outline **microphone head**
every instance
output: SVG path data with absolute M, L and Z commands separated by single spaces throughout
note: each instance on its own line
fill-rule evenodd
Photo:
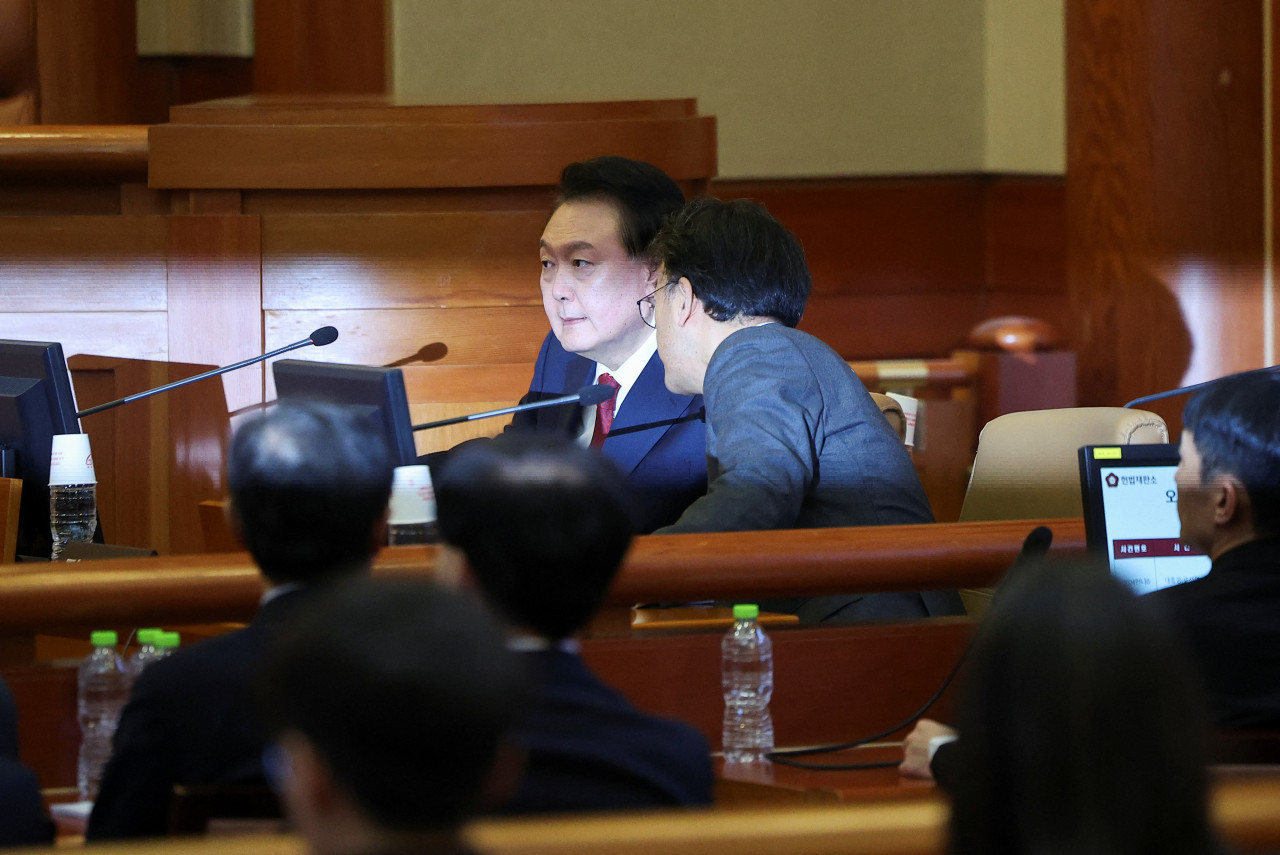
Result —
M 332 326 L 325 326 L 314 331 L 310 336 L 311 343 L 316 346 L 324 346 L 330 344 L 338 338 L 339 334 L 336 328 Z
M 597 405 L 612 398 L 616 395 L 617 390 L 609 385 L 603 384 L 594 384 L 582 387 L 578 392 L 580 403 L 584 406 L 588 406 Z

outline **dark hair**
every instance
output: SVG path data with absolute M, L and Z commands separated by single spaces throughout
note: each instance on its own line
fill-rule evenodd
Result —
M 795 327 L 801 319 L 811 288 L 811 279 L 802 248 L 792 235 L 757 202 L 743 199 L 726 202 L 702 195 L 668 218 L 649 249 L 656 263 L 662 264 L 667 283 L 688 277 L 695 296 L 703 302 L 708 315 L 718 321 L 729 321 L 741 316 L 774 318 L 789 327 Z
M 435 482 L 441 539 L 462 551 L 481 591 L 496 611 L 515 625 L 531 629 L 551 639 L 561 639 L 579 630 L 595 614 L 630 544 L 632 528 L 631 508 L 621 476 L 606 457 L 568 441 L 541 436 L 505 434 L 489 442 L 473 444 L 453 451 Z
M 648 163 L 615 156 L 603 156 L 567 165 L 562 171 L 552 212 L 567 202 L 600 200 L 612 203 L 618 212 L 620 240 L 632 259 L 642 256 L 667 215 L 681 207 L 686 200 L 678 185 L 663 171 Z
M 504 633 L 476 599 L 423 580 L 374 580 L 361 577 L 338 583 L 309 601 L 281 632 L 258 674 L 257 689 L 265 721 L 274 734 L 291 729 L 303 734 L 325 761 L 340 786 L 378 823 L 396 830 L 450 829 L 476 810 L 500 742 L 521 708 L 527 690 L 519 664 L 506 648 Z
M 1131 855 L 1167 852 L 1210 853 L 1213 849 L 1206 813 L 1205 770 L 1208 730 L 1204 701 L 1185 654 L 1150 603 L 1141 600 L 1109 575 L 1104 564 L 1030 564 L 1011 577 L 999 593 L 976 638 L 959 703 L 956 765 L 967 777 L 953 795 L 952 852 L 956 855 Z
M 366 567 L 376 549 L 372 539 L 389 501 L 393 467 L 383 436 L 362 414 L 349 408 L 309 401 L 282 402 L 265 414 L 242 425 L 232 439 L 228 460 L 229 491 L 244 543 L 265 576 L 274 582 L 309 581 Z
M 1280 377 L 1268 372 L 1221 379 L 1196 394 L 1186 404 L 1183 414 L 1183 429 L 1191 431 L 1194 444 L 1201 461 L 1203 480 L 1225 474 L 1238 479 L 1246 488 L 1252 510 L 1252 523 L 1256 532 L 1269 535 L 1280 534 Z

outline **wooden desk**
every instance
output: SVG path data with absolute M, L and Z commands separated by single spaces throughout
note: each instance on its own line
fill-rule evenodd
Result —
M 916 801 L 942 802 L 945 798 L 933 782 L 901 777 L 896 768 L 904 753 L 900 743 L 879 743 L 839 752 L 796 758 L 815 763 L 835 764 L 890 763 L 895 765 L 880 768 L 852 770 L 810 770 L 774 763 L 741 765 L 727 764 L 721 759 L 715 760 L 716 784 L 716 803 L 718 807 L 762 807 L 790 804 L 820 804 L 886 801 L 901 803 Z

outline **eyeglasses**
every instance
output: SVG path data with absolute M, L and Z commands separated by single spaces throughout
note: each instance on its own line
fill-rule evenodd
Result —
M 656 319 L 655 315 L 656 311 L 655 296 L 660 291 L 667 286 L 662 286 L 641 298 L 636 302 L 640 315 L 645 324 L 656 329 Z

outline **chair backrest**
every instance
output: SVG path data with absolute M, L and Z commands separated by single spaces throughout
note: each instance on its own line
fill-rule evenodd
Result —
M 882 413 L 897 433 L 900 439 L 905 443 L 907 430 L 906 416 L 900 403 L 891 396 L 875 392 L 869 392 Z
M 0 478 L 0 564 L 13 564 L 16 560 L 17 537 L 19 527 L 22 484 L 20 479 Z
M 1034 410 L 1010 413 L 993 419 L 983 428 L 959 521 L 1072 518 L 1084 516 L 1077 450 L 1083 445 L 1167 443 L 1168 430 L 1162 418 L 1148 411 L 1109 407 Z M 994 588 L 962 588 L 959 592 L 968 615 L 981 617 L 989 606 Z
M 1168 431 L 1162 417 L 1148 411 L 1109 407 L 1040 410 L 1010 413 L 991 420 L 981 432 L 973 468 L 959 521 L 1062 518 L 1083 516 L 1077 452 L 1080 446 L 1104 444 L 1143 444 L 1168 442 Z

